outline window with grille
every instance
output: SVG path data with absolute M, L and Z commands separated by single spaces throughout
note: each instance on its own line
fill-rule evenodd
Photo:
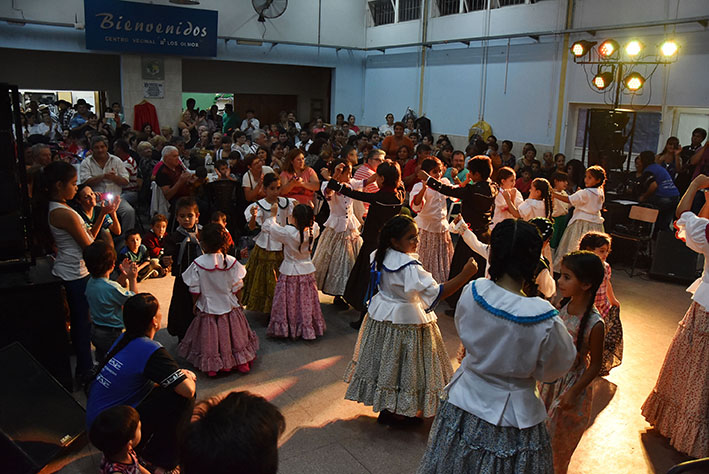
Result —
M 374 25 L 376 26 L 388 24 L 393 24 L 395 21 L 395 11 L 391 0 L 375 0 L 369 2 L 369 9 Z
M 398 20 L 399 22 L 419 19 L 421 14 L 421 0 L 398 0 L 399 16 Z

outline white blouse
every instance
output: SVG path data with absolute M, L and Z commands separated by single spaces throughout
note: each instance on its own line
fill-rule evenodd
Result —
M 570 204 L 555 198 L 553 200 L 553 210 L 552 217 L 557 217 L 568 214 L 568 209 L 569 211 Z M 568 197 L 568 195 L 564 189 L 558 193 Z
M 321 191 L 326 197 L 330 210 L 330 214 L 327 220 L 324 224 L 324 227 L 332 228 L 337 233 L 348 231 L 358 233 L 360 224 L 355 215 L 353 209 L 353 199 L 342 194 L 327 190 L 328 181 L 323 181 L 321 185 Z M 359 180 L 351 179 L 349 183 L 352 189 L 360 191 L 363 189 L 363 181 Z
M 518 212 L 520 213 L 520 217 L 526 221 L 530 220 L 537 217 L 546 217 L 545 208 L 545 204 L 542 200 L 527 198 L 522 204 L 518 206 Z
M 300 232 L 295 226 L 282 226 L 277 223 L 275 218 L 269 217 L 264 223 L 262 227 L 263 231 L 268 233 L 273 241 L 283 244 L 284 252 L 284 259 L 279 270 L 282 275 L 307 275 L 316 271 L 311 259 L 311 252 L 309 248 L 309 232 L 306 230 L 303 235 L 303 243 L 300 242 Z M 312 232 L 313 243 L 319 234 L 319 227 L 317 223 L 313 223 Z
M 491 230 L 498 223 L 506 219 L 515 218 L 508 210 L 508 206 L 501 189 L 495 198 L 495 207 L 490 227 Z M 515 195 L 513 201 L 514 205 L 519 209 L 524 200 L 520 191 L 515 188 Z
M 469 230 L 465 221 L 461 219 L 458 223 L 451 227 L 451 231 L 460 234 L 467 245 L 486 260 L 486 268 L 485 277 L 489 279 L 489 244 L 482 243 L 473 232 Z M 555 280 L 552 275 L 553 271 L 551 258 L 547 256 L 545 250 L 550 252 L 548 245 L 543 247 L 542 254 L 548 259 L 550 268 L 542 270 L 537 277 L 535 281 L 540 292 L 547 298 L 552 298 L 556 292 Z
M 415 220 L 419 228 L 434 233 L 447 232 L 449 225 L 447 218 L 447 197 L 429 187 L 427 187 L 420 205 L 414 205 L 414 197 L 420 192 L 423 186 L 423 182 L 419 182 L 414 185 L 410 194 L 410 206 L 413 211 L 417 213 Z M 451 184 L 447 178 L 441 178 L 440 181 L 445 184 L 450 186 Z
M 575 209 L 572 217 L 569 222 L 569 225 L 577 220 L 584 220 L 593 223 L 602 224 L 604 220 L 601 215 L 601 211 L 603 207 L 604 199 L 604 192 L 602 188 L 588 188 L 579 190 L 569 196 L 570 203 Z
M 251 209 L 255 206 L 258 210 L 255 220 L 258 225 L 262 226 L 267 219 L 270 218 L 271 205 L 265 198 L 249 205 L 246 209 L 244 213 L 247 223 L 251 220 Z M 294 207 L 297 203 L 295 200 L 282 197 L 278 197 L 278 204 L 279 208 L 276 218 L 277 222 L 283 226 L 287 225 L 289 216 L 291 215 Z M 284 248 L 281 243 L 271 238 L 269 234 L 262 229 L 257 236 L 255 240 L 255 244 L 268 251 L 280 251 Z
M 229 255 L 225 256 L 219 252 L 211 254 L 204 254 L 196 258 L 188 268 L 183 272 L 182 277 L 185 283 L 189 288 L 191 294 L 200 294 L 195 306 L 201 311 L 210 314 L 219 315 L 228 313 L 234 308 L 240 307 L 236 294 L 243 286 L 243 279 L 247 273 L 245 267 L 237 261 L 235 257 Z
M 372 297 L 368 307 L 369 318 L 379 321 L 387 321 L 397 324 L 424 324 L 438 320 L 433 308 L 438 302 L 443 286 L 438 284 L 429 272 L 424 270 L 416 254 L 406 254 L 389 248 L 386 254 L 379 275 L 378 293 Z M 370 261 L 374 263 L 375 251 L 370 255 Z
M 685 242 L 688 247 L 696 252 L 703 254 L 704 258 L 704 267 L 702 275 L 686 290 L 693 294 L 692 299 L 709 311 L 709 243 L 707 240 L 707 232 L 709 224 L 709 219 L 698 217 L 694 213 L 687 211 L 682 214 L 675 224 L 677 231 L 677 237 Z
M 565 374 L 572 366 L 576 357 L 574 342 L 555 308 L 548 301 L 535 297 L 527 297 L 507 291 L 488 279 L 478 279 L 465 286 L 456 309 L 455 324 L 466 351 L 466 355 L 448 386 L 448 399 L 450 403 L 496 426 L 509 426 L 521 429 L 532 427 L 544 421 L 547 415 L 544 404 L 536 395 L 536 381 L 552 382 Z

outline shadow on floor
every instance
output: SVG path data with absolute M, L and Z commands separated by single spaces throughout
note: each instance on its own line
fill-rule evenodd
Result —
M 668 440 L 664 437 L 655 429 L 650 429 L 641 433 L 641 441 L 644 448 L 646 458 L 654 473 L 659 474 L 665 474 L 670 468 L 676 464 L 693 459 L 677 451 L 670 445 Z
M 593 403 L 591 415 L 588 426 L 590 427 L 595 421 L 598 415 L 608 406 L 615 395 L 618 387 L 613 383 L 603 378 L 599 377 L 594 381 L 593 392 Z
M 349 419 L 332 422 L 319 427 L 300 427 L 295 430 L 279 449 L 280 463 L 279 472 L 296 473 L 328 473 L 338 474 L 361 473 L 384 473 L 391 474 L 415 472 L 425 449 L 433 418 L 428 419 L 416 427 L 390 427 L 377 423 L 376 412 L 370 416 L 362 415 Z

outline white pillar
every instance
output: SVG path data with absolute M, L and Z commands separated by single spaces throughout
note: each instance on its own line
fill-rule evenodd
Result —
M 162 57 L 164 68 L 164 81 L 143 80 L 141 55 L 121 54 L 121 85 L 122 103 L 124 110 L 126 122 L 133 127 L 133 107 L 145 99 L 155 106 L 160 126 L 169 126 L 173 128 L 174 135 L 178 135 L 177 127 L 182 109 L 182 61 L 180 57 Z M 144 98 L 144 84 L 146 82 L 162 82 L 164 86 L 164 98 Z

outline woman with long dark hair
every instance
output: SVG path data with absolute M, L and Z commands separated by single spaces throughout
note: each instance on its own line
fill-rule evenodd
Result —
M 56 161 L 46 166 L 42 173 L 42 188 L 43 194 L 40 198 L 38 212 L 48 217 L 39 221 L 41 233 L 51 240 L 56 252 L 52 273 L 63 281 L 70 313 L 72 343 L 77 357 L 76 380 L 79 384 L 87 383 L 93 375 L 93 360 L 91 350 L 90 335 L 91 327 L 88 304 L 85 295 L 89 274 L 83 259 L 83 250 L 93 242 L 93 238 L 87 231 L 81 216 L 67 204 L 77 194 L 77 173 L 75 168 L 66 162 Z M 115 212 L 118 201 L 112 201 L 104 210 L 109 214 Z

